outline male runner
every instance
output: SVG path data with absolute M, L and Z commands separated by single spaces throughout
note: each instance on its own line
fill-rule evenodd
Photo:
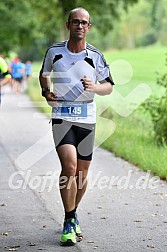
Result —
M 46 99 L 48 103 L 52 106 L 52 121 L 53 137 L 62 168 L 60 176 L 60 191 L 65 213 L 64 227 L 61 237 L 61 243 L 64 245 L 72 245 L 76 243 L 76 238 L 78 235 L 81 239 L 81 231 L 77 217 L 76 210 L 85 192 L 87 184 L 86 178 L 92 157 L 95 130 L 96 116 L 96 111 L 94 99 L 94 94 L 102 95 L 106 95 L 112 92 L 113 81 L 111 77 L 109 67 L 100 51 L 86 42 L 86 36 L 91 28 L 90 17 L 88 11 L 83 8 L 76 8 L 70 11 L 66 25 L 69 32 L 69 40 L 55 44 L 49 48 L 46 52 L 40 74 L 40 83 L 42 90 L 42 94 Z M 50 91 L 51 83 L 51 78 L 53 81 L 53 92 Z

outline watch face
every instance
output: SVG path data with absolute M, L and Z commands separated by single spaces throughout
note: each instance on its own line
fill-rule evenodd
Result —
M 45 96 L 46 92 L 51 90 L 48 88 L 42 88 L 42 96 Z
M 47 88 L 42 88 L 42 91 L 46 92 L 44 91 L 49 91 L 49 89 Z

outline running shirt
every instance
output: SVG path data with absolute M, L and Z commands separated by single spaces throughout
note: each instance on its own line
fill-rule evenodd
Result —
M 12 62 L 11 65 L 12 72 L 11 73 L 14 79 L 21 78 L 23 78 L 25 73 L 24 74 L 25 70 L 25 64 L 21 62 Z
M 8 66 L 5 60 L 1 57 L 0 58 L 0 82 L 1 80 L 1 79 L 6 78 L 11 78 L 11 76 L 8 71 Z M 0 87 L 0 104 L 1 102 L 1 85 Z
M 30 76 L 32 71 L 32 66 L 31 62 L 28 62 L 25 64 L 26 76 Z
M 83 123 L 96 123 L 96 109 L 94 99 L 94 93 L 92 92 L 85 91 L 81 80 L 84 76 L 86 76 L 91 79 L 94 83 L 106 81 L 111 83 L 112 85 L 114 84 L 110 73 L 109 67 L 106 62 L 101 52 L 91 45 L 86 43 L 85 48 L 86 49 L 78 53 L 73 53 L 67 49 L 67 41 L 55 44 L 48 49 L 45 56 L 42 68 L 42 72 L 43 76 L 49 76 L 52 71 L 51 77 L 53 82 L 53 91 L 56 97 L 57 97 L 62 101 L 56 103 L 56 106 L 52 108 L 52 118 L 58 118 L 70 121 L 77 121 Z
M 1 80 L 3 78 L 11 78 L 11 76 L 8 71 L 8 66 L 5 60 L 1 57 L 0 58 L 0 76 Z

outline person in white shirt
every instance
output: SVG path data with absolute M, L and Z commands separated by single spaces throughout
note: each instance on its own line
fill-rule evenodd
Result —
M 57 43 L 47 49 L 39 77 L 43 95 L 52 107 L 52 124 L 53 136 L 56 148 L 60 161 L 62 170 L 60 176 L 60 191 L 65 213 L 64 226 L 60 241 L 62 245 L 75 245 L 77 238 L 82 239 L 81 230 L 77 216 L 76 210 L 86 190 L 88 169 L 92 159 L 95 132 L 96 116 L 96 108 L 94 100 L 95 94 L 102 95 L 107 95 L 111 93 L 114 85 L 109 68 L 101 52 L 91 45 L 86 42 L 86 34 L 91 30 L 90 15 L 86 9 L 79 7 L 70 11 L 66 25 L 69 32 L 69 37 L 68 41 Z M 53 93 L 50 89 L 52 81 L 53 83 Z

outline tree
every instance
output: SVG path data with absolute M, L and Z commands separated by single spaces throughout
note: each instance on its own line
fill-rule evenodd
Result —
M 34 40 L 42 39 L 47 45 L 51 44 L 57 40 L 66 36 L 65 29 L 60 29 L 64 27 L 63 24 L 68 13 L 71 9 L 78 6 L 82 6 L 86 8 L 91 14 L 93 18 L 93 24 L 104 34 L 113 27 L 113 19 L 118 18 L 118 14 L 117 10 L 119 5 L 126 9 L 130 5 L 137 2 L 139 0 L 110 0 L 112 1 L 104 0 L 94 0 L 90 1 L 86 0 L 75 0 L 71 1 L 65 0 L 52 0 L 48 1 L 42 0 L 35 1 L 31 0 L 27 1 L 27 0 L 18 1 L 12 0 L 4 0 L 0 2 L 1 29 L 0 38 L 0 51 L 8 51 L 14 48 L 17 48 L 25 46 L 31 46 Z M 105 11 L 101 12 L 101 6 Z
M 35 28 L 37 23 L 35 18 L 33 14 L 34 14 L 34 12 L 31 5 L 28 1 L 24 0 L 20 1 L 10 0 L 5 0 L 0 2 L 0 16 L 1 18 L 0 23 L 1 27 L 0 38 L 1 43 L 0 44 L 0 51 L 6 52 L 10 50 L 14 47 L 19 47 L 23 45 L 29 45 L 32 41 L 35 35 L 36 28 L 35 30 Z
M 160 0 L 158 1 L 154 0 L 153 3 L 151 17 L 152 21 L 151 23 L 152 27 L 154 30 L 157 36 L 157 40 L 158 38 L 160 42 L 165 45 L 167 44 L 167 0 Z

